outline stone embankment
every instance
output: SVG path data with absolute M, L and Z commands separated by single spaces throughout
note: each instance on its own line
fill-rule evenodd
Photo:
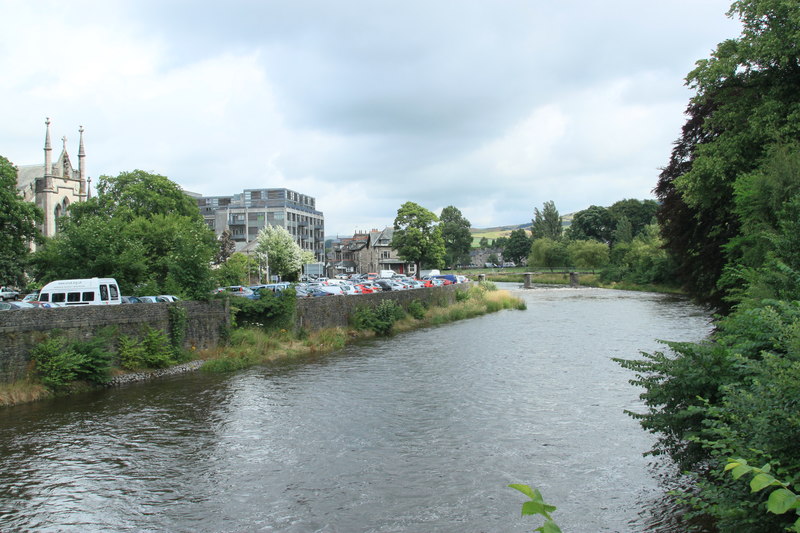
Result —
M 109 387 L 119 386 L 137 382 L 147 381 L 157 378 L 173 375 L 177 375 L 198 370 L 206 361 L 197 360 L 167 368 L 142 372 L 122 374 L 113 378 L 107 385 Z

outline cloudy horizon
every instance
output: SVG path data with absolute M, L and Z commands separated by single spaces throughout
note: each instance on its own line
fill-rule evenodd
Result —
M 73 163 L 77 165 L 78 127 L 84 126 L 88 174 L 93 178 L 138 169 L 165 175 L 188 191 L 208 195 L 232 195 L 251 188 L 285 187 L 314 197 L 325 216 L 327 237 L 391 225 L 399 205 L 411 200 L 437 213 L 445 206 L 456 205 L 476 228 L 528 223 L 535 208 L 552 199 L 563 214 L 628 198 L 652 198 L 652 189 L 680 131 L 691 92 L 684 84 L 685 75 L 720 42 L 739 35 L 741 25 L 725 16 L 731 0 L 652 2 L 620 0 L 604 3 L 506 1 L 382 2 L 256 2 L 249 0 L 203 5 L 185 1 L 0 1 L 0 12 L 8 23 L 0 37 L 4 120 L 0 128 L 0 153 L 17 165 L 42 163 L 46 116 L 50 117 L 54 151 L 59 152 L 63 135 Z

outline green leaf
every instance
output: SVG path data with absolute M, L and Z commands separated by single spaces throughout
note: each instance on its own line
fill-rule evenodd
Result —
M 756 492 L 761 490 L 769 486 L 774 485 L 780 485 L 773 476 L 763 473 L 759 473 L 751 480 L 750 485 L 752 492 Z
M 563 533 L 559 527 L 556 523 L 551 520 L 548 520 L 540 527 L 533 531 L 538 531 L 542 533 Z
M 523 503 L 522 510 L 522 515 L 534 515 L 538 514 L 543 516 L 549 519 L 550 517 L 549 513 L 556 510 L 556 506 L 549 505 L 541 501 L 529 501 Z
M 752 471 L 753 469 L 752 467 L 745 465 L 740 465 L 733 468 L 732 473 L 733 478 L 737 480 L 744 475 Z
M 745 460 L 741 459 L 728 459 L 728 462 L 724 468 L 724 471 L 728 471 L 739 466 L 742 466 L 747 464 Z
M 783 514 L 794 508 L 798 508 L 800 504 L 800 498 L 792 492 L 784 488 L 779 488 L 772 492 L 768 498 L 767 507 L 768 511 L 777 514 Z
M 535 495 L 533 490 L 530 486 L 523 484 L 509 484 L 508 487 L 512 488 L 521 492 L 532 499 L 535 499 Z

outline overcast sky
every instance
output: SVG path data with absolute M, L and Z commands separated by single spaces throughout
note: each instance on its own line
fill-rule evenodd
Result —
M 627 198 L 652 198 L 652 189 L 678 135 L 691 92 L 684 85 L 685 75 L 721 41 L 738 36 L 741 24 L 724 16 L 732 0 L 594 0 L 308 1 L 231 0 L 216 2 L 153 0 L 0 0 L 0 116 L 0 153 L 18 165 L 42 163 L 46 116 L 51 118 L 55 158 L 66 135 L 68 152 L 77 166 L 78 127 L 84 125 L 88 173 L 93 179 L 139 168 L 166 176 L 187 190 L 207 195 L 235 194 L 247 188 L 286 187 L 315 197 L 325 215 L 327 236 L 390 226 L 401 203 L 412 200 L 437 213 L 445 206 L 456 205 L 476 228 L 530 222 L 534 208 L 551 199 L 562 214 Z

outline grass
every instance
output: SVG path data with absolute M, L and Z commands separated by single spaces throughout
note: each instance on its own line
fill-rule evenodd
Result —
M 0 406 L 9 406 L 36 401 L 54 396 L 46 387 L 40 383 L 35 383 L 27 381 L 20 381 L 8 384 L 0 384 Z

